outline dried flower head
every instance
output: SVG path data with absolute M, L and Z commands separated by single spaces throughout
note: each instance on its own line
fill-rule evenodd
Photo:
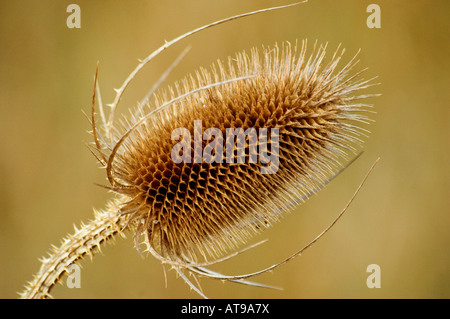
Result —
M 206 28 L 249 14 L 223 20 L 195 30 L 167 43 L 140 63 L 118 90 L 108 119 L 101 102 L 96 73 L 92 112 L 92 131 L 97 159 L 105 167 L 111 190 L 118 194 L 104 212 L 97 212 L 94 220 L 64 240 L 61 247 L 54 249 L 22 297 L 46 297 L 69 265 L 99 247 L 102 242 L 125 230 L 134 230 L 137 248 L 143 242 L 148 251 L 164 263 L 171 265 L 194 290 L 204 296 L 200 289 L 189 280 L 183 271 L 206 277 L 223 279 L 262 286 L 245 280 L 260 272 L 238 276 L 226 276 L 213 272 L 204 266 L 224 260 L 223 254 L 243 244 L 247 239 L 278 221 L 289 209 L 320 189 L 342 170 L 352 154 L 356 154 L 365 131 L 360 124 L 368 122 L 365 113 L 369 106 L 359 101 L 369 96 L 357 92 L 371 85 L 368 81 L 357 79 L 361 72 L 350 75 L 356 56 L 339 69 L 338 65 L 345 50 L 338 49 L 327 60 L 325 46 L 314 45 L 310 54 L 304 41 L 300 46 L 287 43 L 240 53 L 226 62 L 219 61 L 208 70 L 202 69 L 166 90 L 155 92 L 158 85 L 118 125 L 114 117 L 121 97 L 136 73 L 155 56 L 181 39 Z M 97 125 L 94 108 L 97 97 L 102 125 Z
M 194 76 L 189 76 L 166 95 L 156 95 L 154 105 L 147 104 L 145 115 L 156 109 L 161 109 L 150 117 L 133 116 L 125 125 L 133 128 L 127 138 L 112 147 L 119 147 L 109 168 L 114 190 L 131 198 L 122 209 L 122 213 L 130 214 L 138 223 L 137 237 L 142 233 L 151 247 L 159 256 L 175 261 L 196 260 L 197 254 L 216 257 L 229 248 L 235 248 L 252 235 L 277 221 L 293 201 L 307 196 L 327 181 L 340 167 L 339 159 L 358 142 L 361 128 L 355 124 L 365 120 L 362 103 L 354 102 L 361 97 L 351 94 L 367 85 L 365 81 L 356 82 L 345 77 L 352 66 L 352 62 L 334 75 L 340 56 L 337 51 L 325 67 L 321 67 L 326 51 L 322 48 L 307 57 L 305 44 L 301 46 L 300 55 L 296 56 L 297 47 L 286 44 L 281 47 L 264 48 L 261 53 L 254 48 L 250 55 L 241 53 L 228 60 L 228 68 L 220 61 L 208 71 L 203 69 Z M 180 143 L 186 143 L 188 156 L 176 164 L 173 158 L 174 148 Z M 243 160 L 238 163 L 238 134 L 230 135 L 230 129 L 244 130 Z M 252 161 L 251 155 L 260 152 L 263 148 L 267 148 L 267 156 L 273 158 L 273 162 L 265 164 L 259 159 Z M 210 164 L 202 153 L 210 154 L 212 150 L 222 152 Z M 173 132 L 180 128 L 186 130 L 182 141 L 174 140 Z M 218 129 L 220 134 L 207 136 L 210 128 Z M 165 107 L 168 102 L 181 96 L 185 97 Z M 274 142 L 273 129 L 277 129 L 277 146 Z M 264 173 L 263 169 L 269 169 L 271 164 L 275 172 Z M 191 93 L 214 83 L 223 83 Z M 256 133 L 267 132 L 263 139 Z M 252 144 L 251 131 L 256 137 Z M 200 141 L 197 147 L 195 137 Z M 112 139 L 120 140 L 120 135 Z M 231 148 L 234 152 L 226 154 Z

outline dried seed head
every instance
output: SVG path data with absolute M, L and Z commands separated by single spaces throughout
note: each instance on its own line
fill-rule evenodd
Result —
M 164 92 L 153 93 L 182 56 L 173 63 L 129 117 L 122 120 L 122 127 L 116 126 L 115 113 L 125 91 L 138 72 L 155 57 L 169 47 L 198 32 L 239 18 L 298 5 L 304 1 L 241 14 L 213 22 L 188 32 L 164 44 L 140 62 L 119 88 L 107 116 L 102 103 L 96 73 L 91 115 L 96 158 L 105 167 L 111 190 L 119 194 L 102 211 L 96 212 L 94 219 L 64 239 L 59 247 L 54 247 L 47 258 L 43 258 L 39 271 L 20 294 L 22 298 L 46 298 L 70 265 L 95 252 L 101 244 L 126 230 L 136 230 L 137 247 L 142 234 L 148 251 L 164 263 L 170 264 L 189 286 L 205 298 L 197 280 L 194 285 L 185 274 L 231 281 L 261 287 L 271 287 L 246 280 L 251 277 L 274 269 L 298 256 L 326 233 L 344 213 L 366 180 L 375 163 L 345 207 L 334 221 L 306 246 L 281 262 L 256 272 L 232 276 L 219 274 L 204 267 L 234 256 L 243 250 L 222 258 L 216 258 L 227 250 L 243 243 L 246 239 L 280 219 L 289 208 L 304 200 L 324 186 L 349 164 L 347 156 L 358 148 L 365 131 L 360 125 L 368 120 L 365 115 L 368 105 L 357 101 L 373 95 L 355 95 L 356 91 L 371 86 L 370 81 L 354 80 L 360 73 L 348 75 L 355 63 L 354 58 L 338 71 L 337 66 L 343 53 L 338 51 L 325 63 L 325 48 L 321 47 L 307 56 L 304 42 L 299 51 L 289 44 L 262 49 L 261 54 L 254 48 L 250 55 L 240 53 L 225 66 L 220 60 L 208 71 L 203 69 Z M 102 125 L 97 127 L 95 108 L 96 100 L 99 106 Z
M 197 261 L 199 256 L 215 257 L 243 242 L 249 237 L 277 221 L 287 209 L 295 203 L 306 198 L 326 183 L 339 169 L 343 158 L 359 144 L 362 131 L 358 125 L 366 120 L 363 112 L 367 106 L 356 101 L 367 96 L 353 95 L 355 91 L 367 87 L 367 81 L 357 81 L 347 75 L 355 63 L 354 58 L 340 70 L 335 70 L 344 51 L 336 51 L 329 61 L 325 63 L 325 46 L 307 56 L 305 42 L 298 51 L 289 44 L 262 49 L 262 55 L 254 48 L 250 54 L 240 53 L 228 60 L 227 68 L 220 60 L 208 71 L 203 69 L 163 93 L 158 93 L 152 105 L 148 105 L 147 115 L 142 115 L 142 108 L 123 122 L 128 133 L 117 137 L 108 172 L 115 191 L 126 195 L 131 199 L 122 208 L 122 214 L 130 214 L 137 224 L 137 237 L 143 234 L 150 251 L 163 259 L 176 262 Z M 240 128 L 245 131 L 244 156 L 239 163 L 238 138 L 230 137 L 230 130 Z M 205 153 L 213 158 L 205 161 Z

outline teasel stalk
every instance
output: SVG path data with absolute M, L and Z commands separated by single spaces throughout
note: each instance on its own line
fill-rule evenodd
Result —
M 68 270 L 69 266 L 98 251 L 103 243 L 127 232 L 134 232 L 136 249 L 144 244 L 145 250 L 175 270 L 193 290 L 205 298 L 196 277 L 204 277 L 263 287 L 271 287 L 246 280 L 275 268 L 299 255 L 325 234 L 344 213 L 366 179 L 367 175 L 338 217 L 310 243 L 296 253 L 279 263 L 256 272 L 242 275 L 222 275 L 206 267 L 223 261 L 259 244 L 236 251 L 248 239 L 280 220 L 291 208 L 304 201 L 326 185 L 353 161 L 367 132 L 362 126 L 370 121 L 367 115 L 370 106 L 360 101 L 376 95 L 356 93 L 372 85 L 372 80 L 358 80 L 362 71 L 350 74 L 357 61 L 355 55 L 346 65 L 338 69 L 344 50 L 337 49 L 326 61 L 326 46 L 315 45 L 308 55 L 306 40 L 300 45 L 287 43 L 239 53 L 225 63 L 220 60 L 208 70 L 202 69 L 164 91 L 157 89 L 186 52 L 182 53 L 137 107 L 120 121 L 116 120 L 116 110 L 126 89 L 139 71 L 158 54 L 186 37 L 216 25 L 246 16 L 300 4 L 295 4 L 260 10 L 227 18 L 196 29 L 166 43 L 139 63 L 117 91 L 108 115 L 102 103 L 96 71 L 90 121 L 92 125 L 93 153 L 106 172 L 109 185 L 105 186 L 116 195 L 103 211 L 95 211 L 95 218 L 64 239 L 59 247 L 53 246 L 48 257 L 41 258 L 42 267 L 21 294 L 21 298 L 48 298 L 52 288 Z M 225 159 L 225 146 L 235 148 L 238 140 L 222 138 L 231 129 L 265 131 L 265 139 L 252 146 L 249 135 L 245 136 L 244 161 L 239 163 L 237 153 L 233 152 L 230 161 L 205 162 L 197 159 L 195 135 L 209 128 L 217 128 L 222 135 L 200 139 L 201 149 L 211 151 Z M 193 159 L 189 162 L 174 161 L 172 152 L 177 143 L 172 134 L 179 127 L 190 134 L 183 141 Z M 277 169 L 264 173 L 268 162 L 250 160 L 250 147 L 265 151 L 268 156 L 275 155 Z M 98 102 L 101 125 L 97 125 L 95 106 Z M 195 125 L 196 121 L 201 121 L 201 129 Z

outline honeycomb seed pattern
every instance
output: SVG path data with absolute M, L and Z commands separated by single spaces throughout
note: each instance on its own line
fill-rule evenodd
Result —
M 363 112 L 368 106 L 356 101 L 365 96 L 354 96 L 354 92 L 368 86 L 365 81 L 358 81 L 348 76 L 353 60 L 338 71 L 337 65 L 342 55 L 337 51 L 329 61 L 325 61 L 325 49 L 321 47 L 307 56 L 305 43 L 300 47 L 285 44 L 260 51 L 253 49 L 250 54 L 240 53 L 226 63 L 219 61 L 208 70 L 203 69 L 163 92 L 157 94 L 151 108 L 159 107 L 176 97 L 208 84 L 245 76 L 252 77 L 212 87 L 190 95 L 150 117 L 127 138 L 116 156 L 112 170 L 115 179 L 125 186 L 116 190 L 131 197 L 130 201 L 122 208 L 122 212 L 131 212 L 133 218 L 141 223 L 136 236 L 145 235 L 156 251 L 167 259 L 180 260 L 216 257 L 235 247 L 280 219 L 293 201 L 304 198 L 338 171 L 343 159 L 360 145 L 360 124 L 367 120 Z M 250 147 L 256 146 L 245 136 L 245 163 L 237 163 L 237 152 L 233 152 L 234 163 L 226 163 L 225 148 L 237 149 L 237 141 L 225 138 L 229 128 L 256 129 L 267 129 L 267 143 L 258 139 L 257 150 L 266 147 L 268 156 L 278 152 L 276 173 L 263 175 L 260 168 L 266 165 L 259 159 L 254 163 L 249 162 Z M 172 139 L 172 132 L 178 128 L 186 128 L 190 135 L 191 162 L 175 163 L 171 156 L 172 148 L 181 141 Z M 218 128 L 223 135 L 201 141 L 201 151 L 211 153 L 217 143 L 223 146 L 222 162 L 208 163 L 202 160 L 202 153 L 195 149 L 194 135 L 202 136 L 208 128 Z M 275 136 L 271 129 L 278 129 L 278 146 L 271 142 Z M 131 126 L 140 119 L 132 116 L 125 125 Z M 201 129 L 193 124 L 201 120 Z

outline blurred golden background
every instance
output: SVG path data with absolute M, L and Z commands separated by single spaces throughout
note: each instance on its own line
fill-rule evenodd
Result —
M 308 3 L 231 22 L 200 33 L 173 47 L 153 61 L 135 80 L 123 100 L 121 110 L 136 103 L 184 48 L 191 44 L 191 50 L 165 83 L 169 84 L 201 66 L 207 67 L 216 60 L 253 47 L 307 38 L 311 42 L 327 43 L 330 55 L 340 42 L 346 49 L 345 62 L 361 49 L 359 68 L 369 67 L 364 78 L 377 77 L 381 85 L 368 90 L 383 96 L 370 99 L 376 110 L 363 156 L 328 186 L 255 240 L 270 239 L 264 245 L 213 268 L 227 274 L 251 272 L 279 261 L 305 245 L 330 223 L 345 205 L 373 161 L 380 156 L 381 161 L 346 214 L 328 234 L 301 256 L 273 272 L 253 280 L 278 286 L 284 290 L 271 290 L 202 279 L 203 291 L 211 298 L 450 298 L 449 157 L 449 1 L 363 0 L 310 0 Z M 83 143 L 90 140 L 89 125 L 81 110 L 89 112 L 95 68 L 99 60 L 99 79 L 104 103 L 112 102 L 114 91 L 137 64 L 137 58 L 142 58 L 168 40 L 197 27 L 235 14 L 294 2 L 269 0 L 103 1 L 28 1 L 0 1 L 0 253 L 1 259 L 0 298 L 16 298 L 17 294 L 39 269 L 38 259 L 77 225 L 93 217 L 92 208 L 103 208 L 111 194 L 93 184 L 105 182 L 105 174 Z M 199 296 L 171 271 L 167 271 L 167 288 L 162 267 L 153 257 L 141 258 L 134 248 L 131 235 L 104 246 L 102 255 L 82 261 L 81 288 L 68 289 L 64 281 L 51 292 L 55 298 L 195 298 Z M 67 7 L 72 2 L 81 7 L 81 29 L 69 29 L 66 25 Z M 372 2 L 381 7 L 381 29 L 368 29 L 366 8 Z M 381 288 L 369 289 L 366 284 L 368 264 L 378 264 L 381 268 Z

